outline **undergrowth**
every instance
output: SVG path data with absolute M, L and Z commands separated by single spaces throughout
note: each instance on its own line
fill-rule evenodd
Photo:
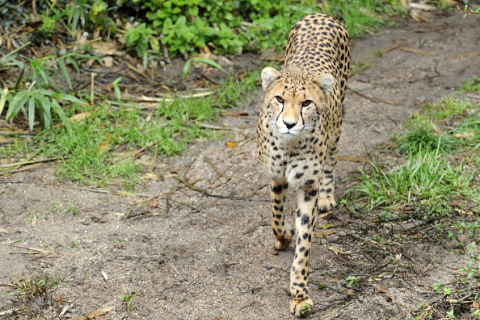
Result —
M 350 0 L 346 6 L 343 0 L 318 1 L 314 0 L 261 1 L 257 0 L 171 0 L 166 1 L 152 0 L 120 0 L 115 2 L 100 0 L 79 0 L 75 1 L 59 0 L 52 2 L 48 0 L 40 0 L 36 6 L 41 20 L 27 35 L 30 40 L 40 44 L 42 39 L 51 39 L 59 28 L 74 38 L 77 30 L 87 31 L 92 35 L 100 36 L 108 41 L 118 38 L 140 57 L 147 53 L 162 54 L 160 44 L 164 45 L 172 56 L 180 53 L 186 55 L 202 50 L 206 47 L 218 54 L 237 54 L 242 52 L 276 47 L 280 52 L 284 49 L 290 29 L 296 21 L 313 12 L 323 12 L 330 15 L 344 23 L 352 37 L 360 37 L 368 30 L 375 30 L 385 24 L 390 25 L 394 22 L 388 17 L 404 11 L 399 0 Z M 0 0 L 2 7 L 0 14 L 0 24 L 8 29 L 14 19 L 23 24 L 30 22 L 28 14 L 21 14 L 29 11 L 28 4 L 14 5 L 4 0 Z M 122 32 L 119 22 L 123 12 L 128 12 L 127 33 Z
M 376 159 L 371 159 L 361 171 L 357 183 L 347 191 L 346 196 L 352 199 L 356 199 L 370 210 L 377 208 L 397 208 L 409 205 L 414 205 L 423 207 L 428 215 L 449 215 L 452 209 L 449 203 L 455 199 L 468 199 L 478 205 L 480 201 L 480 195 L 478 190 L 475 186 L 479 169 L 478 154 L 478 149 L 480 145 L 480 121 L 479 106 L 464 100 L 452 98 L 444 98 L 434 104 L 427 104 L 423 106 L 421 111 L 410 118 L 400 132 L 394 136 L 392 148 L 403 155 L 394 167 L 383 165 Z M 460 158 L 464 161 L 455 161 Z
M 136 151 L 146 146 L 150 152 L 162 155 L 171 155 L 182 152 L 188 144 L 199 138 L 214 138 L 219 134 L 202 128 L 202 124 L 217 120 L 221 111 L 225 108 L 249 103 L 259 75 L 258 72 L 250 72 L 240 81 L 231 76 L 214 93 L 208 97 L 187 99 L 178 97 L 171 102 L 163 102 L 161 106 L 153 110 L 143 110 L 129 106 L 114 107 L 107 101 L 99 104 L 93 109 L 86 104 L 74 104 L 65 108 L 65 113 L 69 117 L 81 114 L 88 114 L 82 121 L 71 121 L 68 128 L 63 126 L 46 129 L 38 134 L 32 143 L 17 141 L 1 152 L 5 155 L 24 153 L 28 154 L 35 153 L 41 157 L 58 159 L 59 166 L 56 172 L 63 178 L 81 183 L 96 184 L 105 186 L 113 179 L 121 179 L 127 189 L 138 183 L 143 166 L 138 162 Z
M 413 219 L 416 224 L 423 219 L 413 230 L 406 224 L 401 224 L 407 234 L 416 238 L 422 237 L 423 241 L 433 241 L 449 250 L 453 250 L 460 255 L 459 260 L 468 262 L 456 266 L 455 279 L 447 283 L 431 283 L 431 290 L 439 295 L 426 305 L 420 305 L 419 310 L 413 312 L 414 317 L 409 319 L 454 319 L 465 316 L 471 319 L 480 319 L 480 313 L 478 307 L 480 275 L 480 257 L 476 242 L 479 236 L 480 222 L 480 190 L 477 185 L 480 180 L 480 104 L 463 99 L 461 95 L 457 98 L 445 98 L 433 103 L 426 104 L 404 124 L 403 128 L 394 136 L 391 148 L 393 158 L 397 159 L 395 164 L 385 165 L 375 157 L 365 164 L 354 184 L 346 193 L 346 198 L 342 201 L 350 211 L 379 214 L 382 222 L 395 227 L 397 222 Z M 466 83 L 462 91 L 476 93 L 478 79 Z

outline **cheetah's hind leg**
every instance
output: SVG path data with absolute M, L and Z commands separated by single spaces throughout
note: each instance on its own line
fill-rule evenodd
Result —
M 292 239 L 294 232 L 290 226 L 285 220 L 284 211 L 284 205 L 287 193 L 288 185 L 285 178 L 281 180 L 271 180 L 270 185 L 272 205 L 272 228 L 276 238 L 275 245 L 275 250 L 282 250 L 286 249 L 289 245 Z

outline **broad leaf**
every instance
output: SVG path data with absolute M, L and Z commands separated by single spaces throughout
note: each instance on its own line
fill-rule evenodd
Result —
M 12 120 L 16 116 L 20 109 L 24 106 L 27 101 L 29 97 L 28 92 L 26 91 L 22 91 L 14 96 L 12 100 L 9 105 L 8 111 L 6 116 L 6 120 Z
M 215 62 L 209 59 L 201 57 L 197 57 L 193 58 L 194 61 L 204 63 L 208 65 L 212 66 L 221 70 L 225 72 L 224 68 Z

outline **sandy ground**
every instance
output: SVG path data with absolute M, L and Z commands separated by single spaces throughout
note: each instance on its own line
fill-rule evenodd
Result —
M 68 306 L 63 316 L 68 319 L 82 316 L 103 307 L 113 307 L 102 319 L 290 319 L 288 290 L 290 268 L 294 253 L 293 246 L 282 252 L 274 252 L 269 202 L 225 199 L 205 196 L 184 186 L 170 175 L 180 173 L 193 161 L 184 179 L 211 193 L 232 197 L 254 197 L 258 200 L 268 200 L 267 179 L 257 162 L 255 136 L 256 117 L 263 98 L 260 90 L 256 102 L 242 111 L 249 113 L 250 119 L 223 117 L 220 124 L 241 129 L 227 134 L 219 141 L 199 141 L 188 148 L 184 155 L 158 160 L 154 170 L 164 178 L 149 182 L 142 195 L 163 196 L 177 186 L 176 192 L 158 200 L 158 208 L 144 196 L 130 196 L 105 193 L 57 180 L 54 166 L 46 164 L 33 171 L 17 173 L 0 182 L 0 283 L 5 284 L 47 273 L 61 277 L 63 285 L 29 304 L 32 317 L 52 319 Z M 455 59 L 455 55 L 478 51 L 480 47 L 480 19 L 476 17 L 462 18 L 459 12 L 449 17 L 434 16 L 434 23 L 399 22 L 396 28 L 388 29 L 354 42 L 352 57 L 354 61 L 372 62 L 372 67 L 350 78 L 345 107 L 343 130 L 339 150 L 340 157 L 366 157 L 366 152 L 378 152 L 378 145 L 389 141 L 392 134 L 421 104 L 452 94 L 467 80 L 480 76 L 480 56 Z M 454 280 L 455 273 L 466 261 L 466 257 L 435 243 L 427 236 L 411 241 L 406 240 L 416 228 L 401 232 L 360 215 L 353 215 L 342 207 L 328 221 L 320 220 L 318 225 L 334 222 L 336 234 L 313 241 L 309 290 L 316 305 L 311 319 L 404 319 L 412 317 L 422 304 L 430 304 L 440 298 L 429 287 L 438 282 L 449 283 Z M 0 306 L 4 311 L 19 305 L 9 286 L 1 285 L 0 290 Z M 357 172 L 361 162 L 339 161 L 339 180 Z M 391 240 L 398 233 L 402 234 L 402 243 L 377 244 L 365 239 L 378 235 Z M 121 296 L 134 290 L 138 295 L 131 301 L 132 310 L 128 312 Z M 350 182 L 340 182 L 336 194 L 340 198 Z M 65 212 L 72 204 L 78 211 L 77 217 Z M 349 287 L 344 279 L 353 275 L 358 280 Z M 468 306 L 458 318 L 469 318 L 471 311 Z M 225 141 L 237 141 L 236 148 L 227 148 Z M 401 48 L 408 48 L 431 54 L 411 53 Z M 427 234 L 433 226 L 423 226 L 422 233 Z M 343 252 L 337 255 L 330 249 L 332 245 Z M 393 48 L 379 57 L 377 51 Z M 146 154 L 142 160 L 147 162 L 153 156 Z M 379 153 L 388 162 L 388 152 Z M 327 285 L 323 290 L 317 290 L 319 284 Z M 58 202 L 60 210 L 51 210 Z M 378 292 L 382 286 L 389 292 Z M 40 252 L 21 247 L 45 250 Z M 288 210 L 294 210 L 291 200 Z M 394 257 L 398 264 L 390 263 Z

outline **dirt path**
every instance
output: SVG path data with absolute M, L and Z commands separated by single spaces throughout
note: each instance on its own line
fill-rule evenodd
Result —
M 267 178 L 256 162 L 255 120 L 225 117 L 221 124 L 242 129 L 228 134 L 220 141 L 199 142 L 189 147 L 185 155 L 159 161 L 155 170 L 165 176 L 163 181 L 150 181 L 146 193 L 153 195 L 165 194 L 178 184 L 178 188 L 169 201 L 159 200 L 158 208 L 141 201 L 149 198 L 108 194 L 83 190 L 75 185 L 56 182 L 53 167 L 46 166 L 32 172 L 19 172 L 0 182 L 0 280 L 3 284 L 44 272 L 62 277 L 62 284 L 47 301 L 37 299 L 30 307 L 50 318 L 59 313 L 52 306 L 59 302 L 67 318 L 77 317 L 105 306 L 113 307 L 106 319 L 291 319 L 287 291 L 294 248 L 278 253 L 273 250 L 273 236 L 270 226 L 269 202 L 224 199 L 203 196 L 168 176 L 175 172 L 181 173 L 190 161 L 194 160 L 184 179 L 211 193 L 235 197 L 268 198 Z M 380 143 L 388 141 L 392 134 L 422 102 L 435 100 L 451 93 L 466 80 L 480 76 L 480 56 L 469 58 L 451 58 L 455 55 L 477 51 L 480 47 L 480 19 L 473 17 L 462 19 L 458 13 L 429 24 L 399 24 L 396 29 L 386 30 L 353 44 L 353 62 L 372 62 L 372 67 L 351 78 L 345 104 L 345 115 L 339 153 L 341 157 L 362 157 Z M 336 234 L 313 242 L 309 288 L 317 307 L 312 319 L 334 318 L 339 319 L 405 319 L 422 304 L 439 298 L 428 289 L 435 282 L 449 283 L 453 280 L 452 270 L 457 270 L 465 261 L 426 240 L 415 241 L 408 247 L 376 245 L 362 240 L 364 232 L 389 234 L 385 227 L 338 211 L 335 216 Z M 359 162 L 340 161 L 339 166 L 339 181 L 358 169 Z M 372 285 L 349 289 L 345 286 L 347 274 Z M 132 311 L 128 313 L 121 296 L 134 290 L 138 295 L 132 299 Z M 399 258 L 394 272 L 386 275 L 383 265 L 393 257 Z M 258 102 L 244 110 L 254 117 L 258 115 L 262 97 L 260 92 Z M 12 297 L 1 293 L 0 304 L 8 308 L 16 303 Z M 373 283 L 388 289 L 388 293 L 378 295 Z M 340 182 L 336 197 L 340 198 L 347 185 Z M 238 141 L 236 148 L 226 148 L 225 140 Z M 345 254 L 335 255 L 328 247 L 339 247 Z M 397 46 L 380 57 L 375 54 L 393 45 Z M 400 48 L 419 50 L 425 54 L 407 52 Z M 4 293 L 12 289 L 7 286 L 0 286 Z M 318 284 L 327 284 L 325 289 L 317 290 Z M 20 247 L 45 250 L 40 252 Z M 136 217 L 124 219 L 127 214 Z M 366 275 L 375 275 L 373 280 Z

